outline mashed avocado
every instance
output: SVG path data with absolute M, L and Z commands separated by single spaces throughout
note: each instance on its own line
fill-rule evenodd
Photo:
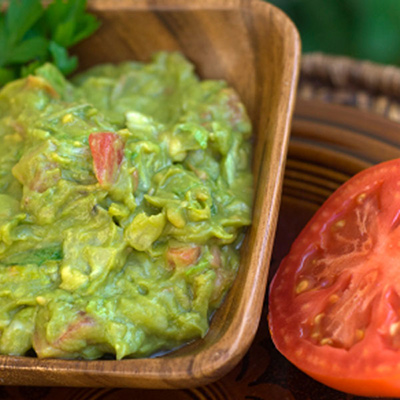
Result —
M 206 334 L 211 314 L 220 304 L 235 276 L 239 263 L 238 252 L 243 236 L 243 228 L 251 222 L 252 180 L 249 164 L 251 148 L 249 119 L 235 92 L 222 81 L 199 80 L 193 72 L 193 66 L 179 54 L 158 53 L 149 65 L 136 62 L 98 66 L 68 82 L 53 65 L 46 64 L 33 75 L 9 84 L 0 91 L 0 253 L 0 354 L 23 355 L 33 349 L 38 357 L 50 357 L 95 359 L 107 353 L 115 354 L 116 358 L 145 356 L 171 349 Z

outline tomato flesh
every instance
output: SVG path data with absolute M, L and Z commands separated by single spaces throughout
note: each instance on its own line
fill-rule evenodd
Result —
M 189 266 L 195 264 L 199 257 L 201 252 L 201 247 L 193 245 L 195 246 L 175 247 L 170 247 L 167 252 L 167 260 L 170 267 L 175 268 L 175 267 L 180 268 Z
M 316 379 L 336 389 L 367 396 L 400 396 L 400 160 L 392 160 L 370 168 L 353 177 L 331 196 L 309 222 L 294 242 L 289 253 L 283 260 L 271 284 L 269 296 L 269 324 L 272 338 L 279 351 L 295 365 Z
M 116 182 L 123 157 L 124 143 L 122 139 L 118 134 L 110 132 L 97 132 L 89 135 L 89 144 L 93 158 L 94 170 L 97 179 L 101 186 L 108 186 Z

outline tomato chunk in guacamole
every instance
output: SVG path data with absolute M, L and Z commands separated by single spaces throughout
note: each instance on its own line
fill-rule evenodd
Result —
M 116 358 L 147 356 L 176 347 L 206 334 L 211 314 L 219 305 L 234 279 L 239 263 L 238 251 L 243 238 L 243 228 L 251 222 L 252 180 L 250 169 L 250 122 L 237 94 L 222 81 L 198 80 L 192 66 L 181 54 L 157 53 L 150 63 L 127 62 L 119 65 L 98 66 L 78 76 L 71 82 L 67 81 L 53 65 L 46 64 L 29 77 L 10 83 L 0 91 L 0 220 L 0 354 L 19 355 L 35 353 L 39 357 L 96 359 L 106 354 L 114 354 Z

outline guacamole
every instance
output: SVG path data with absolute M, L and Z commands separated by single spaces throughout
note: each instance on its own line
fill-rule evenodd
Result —
M 36 70 L 35 74 L 8 84 L 0 92 L 0 252 L 0 353 L 11 355 L 35 354 L 40 357 L 95 359 L 111 353 L 117 358 L 147 356 L 174 348 L 206 334 L 210 318 L 234 280 L 239 263 L 239 249 L 244 236 L 243 228 L 251 223 L 252 179 L 250 168 L 250 122 L 237 94 L 222 81 L 200 79 L 194 74 L 193 67 L 181 54 L 158 52 L 150 63 L 129 62 L 95 67 L 68 82 L 53 65 L 47 64 Z

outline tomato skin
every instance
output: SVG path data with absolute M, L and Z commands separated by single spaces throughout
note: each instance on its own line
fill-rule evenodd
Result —
M 118 134 L 110 132 L 97 132 L 89 135 L 89 142 L 94 164 L 94 171 L 97 179 L 101 186 L 108 186 L 116 182 L 121 162 L 123 158 L 124 144 L 123 140 Z
M 315 379 L 335 389 L 363 396 L 400 396 L 400 160 L 392 160 L 367 169 L 356 175 L 339 188 L 323 205 L 305 227 L 293 243 L 289 253 L 282 261 L 270 285 L 268 321 L 272 339 L 276 347 L 290 362 Z

